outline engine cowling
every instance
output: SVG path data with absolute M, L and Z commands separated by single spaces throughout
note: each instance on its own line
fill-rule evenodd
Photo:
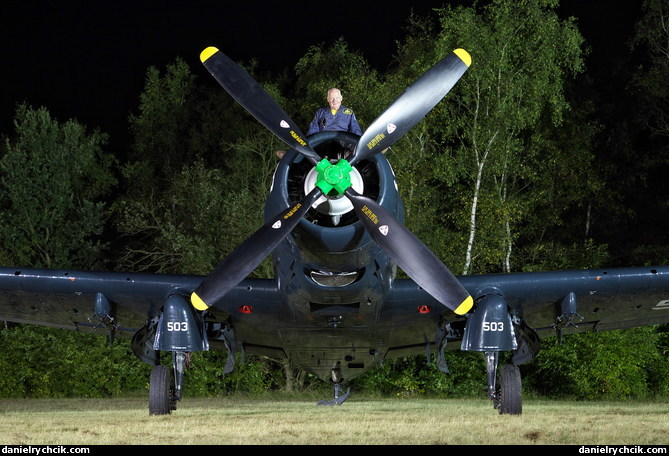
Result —
M 332 304 L 327 302 L 327 289 L 337 289 L 337 303 L 352 309 L 377 309 L 372 303 L 380 302 L 395 275 L 395 265 L 369 235 L 353 210 L 353 206 L 344 194 L 319 198 L 296 228 L 275 251 L 273 256 L 280 287 L 287 294 L 303 296 L 304 305 L 313 308 Z M 276 169 L 265 212 L 265 220 L 270 220 L 278 208 L 285 208 L 300 202 L 316 185 L 316 167 L 301 154 L 291 149 L 285 153 Z M 377 154 L 370 159 L 358 162 L 350 173 L 352 186 L 357 192 L 375 200 L 402 221 L 404 214 L 392 168 L 383 154 Z M 320 132 L 309 137 L 310 145 L 323 158 L 335 163 L 349 155 L 355 149 L 359 136 L 344 132 Z

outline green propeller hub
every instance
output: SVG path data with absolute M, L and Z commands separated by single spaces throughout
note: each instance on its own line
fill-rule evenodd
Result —
M 335 164 L 330 163 L 328 159 L 324 158 L 315 166 L 318 173 L 317 180 L 315 185 L 321 189 L 325 195 L 332 196 L 337 196 L 341 195 L 352 185 L 350 177 L 350 173 L 353 169 L 347 160 L 341 159 Z

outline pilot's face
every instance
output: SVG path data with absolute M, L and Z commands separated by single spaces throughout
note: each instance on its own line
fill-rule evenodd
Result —
M 338 110 L 341 106 L 342 96 L 340 92 L 338 91 L 330 91 L 328 94 L 328 101 L 329 105 L 332 110 Z

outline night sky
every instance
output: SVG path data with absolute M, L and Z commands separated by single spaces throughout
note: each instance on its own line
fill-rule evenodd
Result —
M 9 0 L 0 5 L 0 45 L 2 49 L 2 83 L 0 87 L 0 134 L 13 133 L 12 121 L 17 103 L 26 102 L 35 107 L 44 106 L 61 122 L 73 117 L 90 128 L 99 128 L 113 137 L 126 130 L 128 114 L 136 109 L 148 67 L 154 66 L 162 70 L 177 57 L 182 57 L 199 77 L 209 77 L 199 61 L 199 52 L 212 44 L 237 61 L 258 60 L 261 69 L 278 70 L 292 67 L 311 45 L 329 44 L 342 35 L 351 48 L 362 52 L 370 63 L 382 69 L 390 62 L 410 10 L 423 14 L 442 5 L 443 1 L 422 1 L 403 4 L 385 1 L 352 2 L 349 10 L 327 10 L 323 2 L 279 1 L 275 2 L 239 1 L 138 2 L 63 1 L 58 2 Z M 638 1 L 624 2 L 625 7 L 612 7 L 612 1 L 596 0 L 563 0 L 561 14 L 577 17 L 583 33 L 593 48 L 590 64 L 604 68 L 622 51 L 623 41 L 639 11 Z

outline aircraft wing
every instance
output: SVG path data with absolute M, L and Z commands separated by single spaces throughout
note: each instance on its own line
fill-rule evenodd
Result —
M 520 319 L 542 337 L 554 335 L 556 326 L 566 333 L 593 330 L 597 331 L 669 323 L 669 266 L 477 275 L 457 277 L 463 286 L 477 299 L 492 294 L 504 297 L 512 315 Z M 117 334 L 129 337 L 146 324 L 147 318 L 158 315 L 166 298 L 173 294 L 188 296 L 204 279 L 199 276 L 136 273 L 0 268 L 0 320 L 94 332 L 113 324 Z M 277 313 L 283 310 L 274 279 L 246 279 L 233 289 L 217 309 L 227 309 L 231 312 L 244 304 L 254 307 L 255 317 L 251 315 L 244 325 L 245 338 L 250 342 L 257 338 L 259 344 L 271 346 L 273 337 L 261 334 L 269 321 L 277 321 Z M 410 279 L 397 279 L 386 306 L 394 319 L 404 320 L 401 314 L 414 312 L 417 304 L 438 307 L 438 303 Z M 456 322 L 464 317 L 446 312 Z
M 660 324 L 669 322 L 669 266 L 655 267 L 638 267 L 622 268 L 498 274 L 459 277 L 460 281 L 472 295 L 479 298 L 487 294 L 498 294 L 506 300 L 512 314 L 517 316 L 541 335 L 555 335 L 552 331 L 556 325 L 563 326 L 566 332 L 576 332 L 588 330 L 599 331 Z M 566 324 L 565 318 L 571 318 L 571 324 Z
M 669 323 L 669 266 L 608 269 L 475 275 L 456 277 L 476 301 L 472 312 L 463 317 L 448 311 L 410 279 L 396 279 L 380 320 L 394 328 L 387 343 L 389 358 L 424 353 L 427 341 L 435 341 L 440 348 L 440 337 L 450 342 L 441 348 L 481 351 L 487 342 L 499 343 L 502 339 L 485 334 L 485 324 L 492 325 L 508 317 L 529 341 L 550 336 L 590 331 L 601 331 Z M 433 309 L 442 309 L 441 317 L 448 326 L 437 325 L 438 331 L 433 332 L 438 319 Z M 526 354 L 527 349 L 510 344 L 502 351 L 519 349 Z M 491 301 L 495 304 L 486 308 Z
M 0 268 L 0 320 L 93 332 L 114 327 L 116 334 L 130 337 L 146 324 L 148 318 L 159 315 L 166 298 L 171 295 L 189 296 L 204 278 L 197 276 L 138 273 L 74 271 L 61 270 Z M 246 279 L 234 288 L 226 299 L 226 306 L 235 306 L 242 302 L 240 294 L 244 293 L 243 302 L 248 304 L 277 300 L 275 281 L 267 279 Z

